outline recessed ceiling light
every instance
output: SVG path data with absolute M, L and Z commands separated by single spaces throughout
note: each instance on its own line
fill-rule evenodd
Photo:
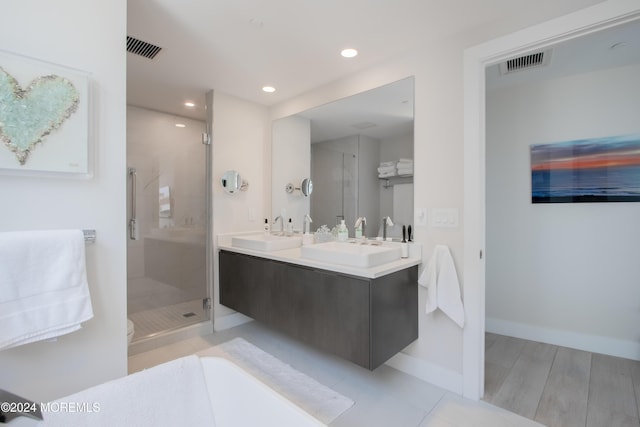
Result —
M 185 128 L 186 126 L 185 124 L 181 123 L 176 123 L 175 126 L 179 128 Z
M 264 92 L 271 93 L 275 92 L 276 89 L 274 87 L 270 86 L 264 86 L 262 89 Z
M 183 104 L 187 107 L 191 108 L 195 107 L 195 103 L 188 101 Z
M 358 51 L 356 49 L 350 48 L 346 48 L 341 51 L 341 55 L 346 58 L 352 58 L 358 55 Z

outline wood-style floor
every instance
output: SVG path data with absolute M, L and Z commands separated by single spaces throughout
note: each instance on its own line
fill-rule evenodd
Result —
M 486 346 L 485 361 L 485 401 L 551 427 L 640 427 L 640 362 L 505 336 L 487 333 L 485 339 Z

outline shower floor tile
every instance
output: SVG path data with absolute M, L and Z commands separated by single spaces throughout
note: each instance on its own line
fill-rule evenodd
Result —
M 136 312 L 129 315 L 129 319 L 133 321 L 135 330 L 133 342 L 153 336 L 159 333 L 180 328 L 201 322 L 207 320 L 207 313 L 202 307 L 202 299 L 197 299 L 186 302 Z
M 128 280 L 127 297 L 127 307 L 128 315 L 138 312 L 167 306 L 192 300 L 195 297 L 187 295 L 187 293 L 180 289 L 146 277 L 132 278 Z

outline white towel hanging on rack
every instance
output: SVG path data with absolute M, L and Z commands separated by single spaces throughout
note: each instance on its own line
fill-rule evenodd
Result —
M 82 230 L 43 230 L 43 231 L 0 232 L 0 350 L 55 337 L 72 332 L 80 328 L 80 324 L 90 319 L 93 315 L 87 280 L 85 257 L 85 238 Z
M 460 294 L 460 287 L 457 275 L 451 254 L 448 247 L 444 245 L 437 245 L 431 258 L 419 278 L 418 283 L 427 288 L 426 314 L 430 313 L 439 308 L 459 326 L 464 328 L 464 309 Z

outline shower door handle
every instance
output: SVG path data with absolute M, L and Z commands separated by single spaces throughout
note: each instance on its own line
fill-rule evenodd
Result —
M 136 200 L 137 196 L 136 191 L 136 177 L 137 177 L 135 168 L 129 167 L 128 172 L 131 179 L 131 217 L 129 221 L 129 236 L 130 240 L 138 240 L 138 231 L 136 215 Z

